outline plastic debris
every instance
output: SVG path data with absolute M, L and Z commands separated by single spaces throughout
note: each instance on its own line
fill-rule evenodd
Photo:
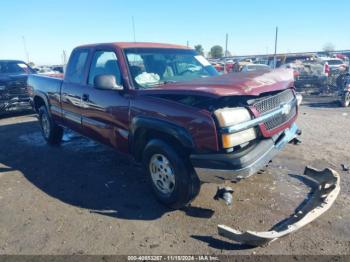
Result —
M 350 170 L 349 166 L 345 164 L 341 164 L 342 170 L 345 171 L 349 171 Z
M 233 189 L 230 187 L 219 187 L 217 191 L 215 196 L 214 197 L 215 200 L 223 200 L 227 206 L 231 206 L 232 205 L 233 195 L 232 197 Z
M 274 226 L 268 231 L 259 232 L 253 231 L 240 231 L 224 225 L 218 225 L 218 231 L 219 235 L 240 243 L 252 246 L 260 246 L 265 245 L 279 238 L 294 232 L 313 221 L 327 211 L 332 206 L 340 192 L 340 175 L 335 171 L 328 168 L 322 171 L 316 170 L 312 168 L 306 167 L 304 174 L 305 179 L 308 179 L 313 185 L 312 193 L 308 200 L 296 209 L 295 213 Z

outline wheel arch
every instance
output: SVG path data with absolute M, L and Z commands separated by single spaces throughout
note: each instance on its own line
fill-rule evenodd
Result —
M 194 150 L 195 146 L 192 137 L 188 131 L 184 128 L 168 121 L 154 118 L 144 117 L 136 117 L 132 120 L 131 127 L 131 132 L 129 137 L 129 141 L 130 150 L 134 157 L 136 161 L 140 161 L 142 157 L 143 150 L 147 144 L 151 139 L 159 139 L 169 143 L 173 146 L 180 152 L 183 154 L 188 154 Z
M 44 105 L 47 109 L 50 115 L 48 104 L 48 101 L 45 95 L 44 95 L 40 93 L 36 93 L 33 98 L 33 106 L 36 112 L 38 112 L 40 107 Z

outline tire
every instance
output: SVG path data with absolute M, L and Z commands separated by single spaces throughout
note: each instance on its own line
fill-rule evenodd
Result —
M 42 134 L 44 138 L 49 145 L 56 146 L 60 144 L 62 140 L 63 134 L 63 128 L 54 123 L 53 119 L 51 117 L 48 112 L 46 107 L 45 106 L 41 106 L 38 111 L 39 115 L 39 121 L 41 129 Z
M 179 150 L 176 150 L 174 146 L 158 139 L 152 139 L 146 146 L 143 153 L 143 164 L 153 191 L 157 199 L 163 204 L 173 209 L 178 209 L 186 206 L 197 196 L 200 190 L 200 183 L 198 178 L 189 162 L 188 158 L 179 154 Z
M 346 92 L 343 96 L 341 102 L 342 107 L 349 107 L 350 103 L 350 92 Z

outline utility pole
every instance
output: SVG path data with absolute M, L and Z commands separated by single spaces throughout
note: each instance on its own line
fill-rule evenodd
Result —
M 228 53 L 228 33 L 226 33 L 225 49 L 225 53 L 224 64 L 224 71 L 225 75 L 227 73 L 226 64 L 227 57 Z
M 278 34 L 278 27 L 276 27 L 275 40 L 275 44 L 274 59 L 274 69 L 276 68 L 277 62 L 277 50 Z
M 134 42 L 136 42 L 136 38 L 135 25 L 134 18 L 132 15 L 132 22 L 133 36 Z
M 63 50 L 62 54 L 62 58 L 63 72 L 65 72 L 67 63 L 67 57 L 66 50 Z
M 22 40 L 25 54 L 27 61 L 27 63 L 31 62 L 29 60 L 29 55 L 26 44 L 25 38 L 26 37 L 22 36 Z
M 226 32 L 226 36 L 225 49 L 225 57 L 229 56 L 228 55 L 228 35 Z

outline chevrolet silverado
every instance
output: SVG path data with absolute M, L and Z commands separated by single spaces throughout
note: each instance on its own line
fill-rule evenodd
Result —
M 32 105 L 38 114 L 43 136 L 49 145 L 60 145 L 64 127 L 130 155 L 138 162 L 143 164 L 156 197 L 164 204 L 173 208 L 179 208 L 189 203 L 197 196 L 202 182 L 220 182 L 249 176 L 264 168 L 285 145 L 296 137 L 299 131 L 295 123 L 298 111 L 298 100 L 294 88 L 292 71 L 285 69 L 267 71 L 243 72 L 235 74 L 219 75 L 208 61 L 193 50 L 183 46 L 153 43 L 129 43 L 121 42 L 80 46 L 73 50 L 63 79 L 34 75 L 30 75 L 28 81 Z

